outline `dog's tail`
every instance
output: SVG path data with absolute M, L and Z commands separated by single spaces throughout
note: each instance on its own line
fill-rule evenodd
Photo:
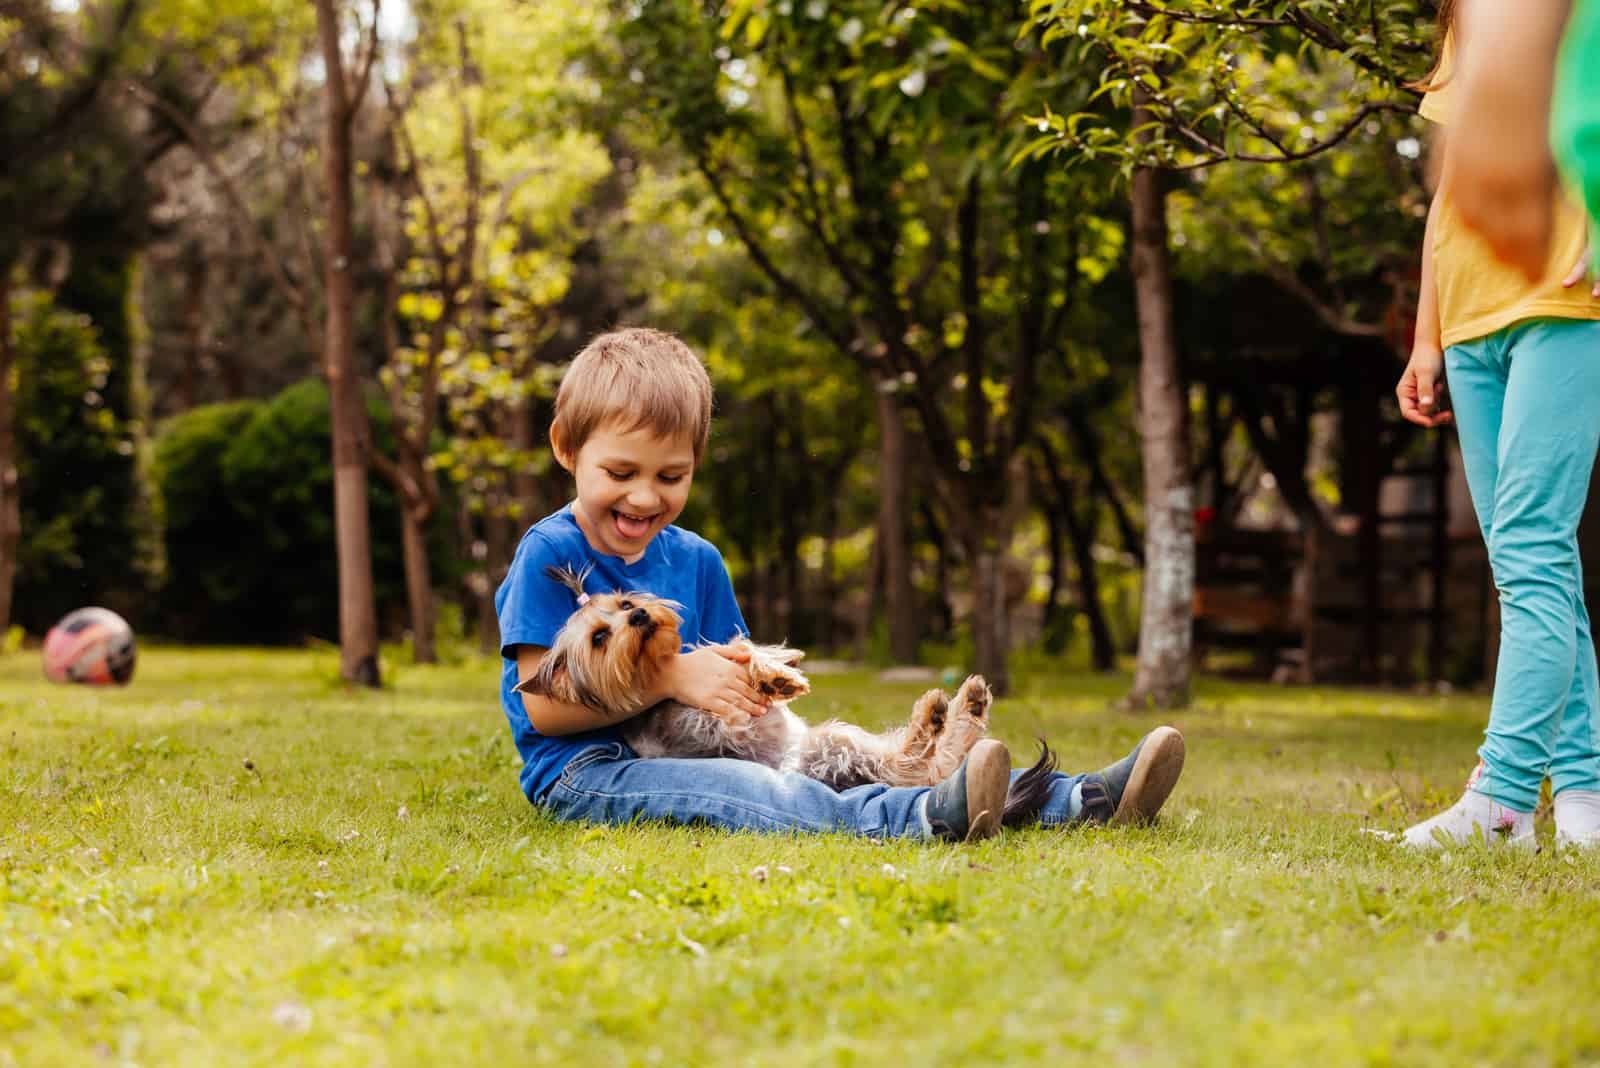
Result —
M 1041 750 L 1038 760 L 1030 767 L 1019 775 L 1009 788 L 1002 816 L 1002 825 L 1010 827 L 1033 822 L 1048 799 L 1052 783 L 1052 777 L 1057 768 L 1057 756 L 1043 739 L 1038 739 Z

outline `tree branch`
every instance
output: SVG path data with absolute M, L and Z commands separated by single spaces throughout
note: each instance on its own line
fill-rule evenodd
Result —
M 754 261 L 776 288 L 801 308 L 814 326 L 832 341 L 840 351 L 860 362 L 865 369 L 874 373 L 878 370 L 861 353 L 853 338 L 835 322 L 823 307 L 822 302 L 778 268 L 743 216 L 734 206 L 719 175 L 703 155 L 696 155 L 695 166 L 710 186 L 714 196 Z
M 369 86 L 371 72 L 380 49 L 379 30 L 379 19 L 381 11 L 381 0 L 372 0 L 372 17 L 365 57 L 361 61 L 358 73 L 350 95 L 349 109 L 352 114 L 360 109 Z
M 988 403 L 984 390 L 986 326 L 981 301 L 978 258 L 981 189 L 978 173 L 974 170 L 958 208 L 958 225 L 960 292 L 961 307 L 966 320 L 962 340 L 966 376 L 965 399 L 966 435 L 971 443 L 973 468 L 985 482 L 996 478 L 999 472 L 988 470 L 992 458 L 988 454 Z
M 187 145 L 220 185 L 238 223 L 267 266 L 269 275 L 279 292 L 295 312 L 308 342 L 313 350 L 320 348 L 320 335 L 310 318 L 304 292 L 291 281 L 276 250 L 260 231 L 237 184 L 221 165 L 199 129 L 182 111 L 156 93 L 131 78 L 123 83 L 130 92 L 159 113 L 182 133 Z

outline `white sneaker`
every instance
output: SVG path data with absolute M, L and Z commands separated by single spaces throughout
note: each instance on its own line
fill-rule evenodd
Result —
M 1430 851 L 1478 842 L 1494 847 L 1504 846 L 1529 851 L 1536 849 L 1533 814 L 1508 808 L 1487 795 L 1468 789 L 1452 807 L 1407 829 L 1396 838 L 1406 848 L 1422 851 Z
M 1587 849 L 1600 847 L 1600 791 L 1592 791 L 1569 789 L 1555 795 L 1553 807 L 1556 827 L 1555 843 L 1557 850 L 1572 849 Z

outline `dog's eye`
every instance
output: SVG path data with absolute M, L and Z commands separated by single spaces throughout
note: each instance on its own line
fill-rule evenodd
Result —
M 600 628 L 593 632 L 591 640 L 593 647 L 598 648 L 603 646 L 609 638 L 610 634 L 609 628 Z
M 624 611 L 632 609 L 633 603 L 628 600 L 622 600 L 619 605 L 619 609 Z

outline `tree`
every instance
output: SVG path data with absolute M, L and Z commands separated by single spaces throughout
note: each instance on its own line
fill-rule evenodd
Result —
M 322 370 L 332 396 L 335 511 L 338 533 L 341 677 L 367 686 L 379 685 L 377 618 L 373 591 L 366 493 L 370 437 L 363 397 L 364 381 L 355 351 L 355 268 L 353 174 L 356 125 L 379 51 L 377 0 L 365 25 L 355 18 L 356 54 L 347 62 L 343 49 L 345 13 L 335 0 L 318 0 L 314 7 L 317 72 L 323 103 L 321 142 L 323 230 L 320 248 L 304 230 L 297 247 L 301 262 L 294 269 L 253 213 L 238 179 L 224 167 L 196 101 L 180 77 L 131 80 L 128 89 L 197 156 L 221 191 L 243 236 L 256 251 L 309 346 L 322 352 Z M 245 34 L 223 34 L 234 14 L 212 10 L 164 9 L 157 25 L 170 40 L 192 42 L 202 67 L 215 66 L 210 80 L 230 84 L 240 109 L 284 117 L 298 112 L 300 79 L 307 76 L 306 55 L 295 49 L 277 49 L 269 59 L 248 49 L 266 24 L 292 40 L 298 31 L 311 32 L 302 9 L 279 9 L 269 3 L 242 12 Z M 302 161 L 294 160 L 287 169 L 305 186 L 311 183 Z M 320 292 L 311 282 L 321 268 Z M 315 323 L 320 298 L 323 324 Z
M 111 88 L 133 61 L 135 3 L 124 0 L 116 4 L 89 5 L 69 11 L 35 3 L 12 4 L 0 29 L 0 91 L 7 103 L 0 115 L 0 245 L 0 633 L 10 625 L 23 536 L 24 483 L 19 474 L 18 426 L 28 413 L 18 411 L 20 364 L 14 335 L 14 296 L 31 283 L 46 290 L 61 280 L 60 263 L 73 264 L 66 252 L 76 239 L 92 237 L 99 247 L 124 254 L 145 240 L 149 197 L 144 168 L 168 147 L 146 138 L 132 118 L 116 107 Z M 133 491 L 136 470 L 131 464 L 118 483 Z M 126 387 L 125 366 L 118 368 L 119 387 Z M 24 273 L 29 254 L 39 269 Z
M 874 385 L 895 397 L 932 459 L 930 479 L 964 552 L 971 575 L 976 668 L 1003 689 L 1008 645 L 1001 565 L 1012 535 L 1006 501 L 1011 462 L 1033 433 L 1039 366 L 1059 351 L 1076 295 L 1070 204 L 1093 203 L 1074 179 L 1040 165 L 1005 167 L 1022 136 L 1020 123 L 995 122 L 995 115 L 1016 116 L 1035 57 L 1008 10 L 937 3 L 733 4 L 715 15 L 685 0 L 656 0 L 638 6 L 619 34 L 647 113 L 659 117 L 700 174 L 729 227 L 776 291 Z M 805 254 L 778 259 L 774 240 L 794 235 Z
M 760 640 L 787 640 L 815 648 L 835 643 L 837 542 L 840 532 L 871 521 L 871 510 L 849 492 L 871 450 L 872 398 L 852 363 L 814 330 L 727 233 L 720 208 L 704 196 L 704 186 L 665 153 L 659 163 L 632 167 L 627 225 L 611 236 L 612 251 L 647 294 L 647 320 L 670 323 L 704 355 L 716 389 L 717 403 L 711 443 L 684 521 L 713 539 L 727 556 L 751 630 Z
M 549 331 L 551 311 L 564 292 L 574 240 L 570 219 L 575 204 L 608 169 L 604 154 L 591 134 L 558 129 L 548 87 L 515 72 L 542 49 L 553 67 L 577 43 L 556 33 L 561 10 L 503 11 L 489 5 L 461 4 L 450 19 L 448 10 L 424 9 L 421 36 L 412 46 L 408 83 L 388 93 L 388 127 L 394 161 L 373 169 L 373 225 L 385 295 L 382 316 L 385 362 L 380 375 L 394 420 L 396 455 L 373 452 L 373 464 L 400 494 L 415 660 L 433 663 L 433 600 L 424 527 L 440 502 L 440 465 L 466 483 L 474 472 L 466 457 L 493 457 L 505 468 L 519 470 L 531 461 L 531 437 L 506 442 L 529 426 L 526 400 L 533 392 L 532 362 Z M 465 404 L 504 409 L 505 417 L 484 423 L 497 447 L 472 448 L 467 418 L 450 420 L 459 447 L 442 447 L 435 434 L 448 399 L 457 417 Z M 511 396 L 509 407 L 493 396 L 496 386 Z
M 341 677 L 372 687 L 380 685 L 376 609 L 373 587 L 367 489 L 367 472 L 371 437 L 363 395 L 363 379 L 356 360 L 352 173 L 353 169 L 353 129 L 379 50 L 377 28 L 378 0 L 374 0 L 364 55 L 355 58 L 353 77 L 346 79 L 342 19 L 335 0 L 315 0 L 322 59 L 325 107 L 323 157 L 327 218 L 324 258 L 325 280 L 324 370 L 331 396 L 335 507 L 339 569 Z
M 1049 109 L 1032 119 L 1040 134 L 1017 158 L 1024 161 L 1059 152 L 1074 160 L 1116 159 L 1129 180 L 1133 237 L 1130 249 L 1138 299 L 1141 346 L 1140 424 L 1144 453 L 1147 549 L 1139 660 L 1130 702 L 1167 706 L 1187 702 L 1194 567 L 1193 497 L 1188 438 L 1188 407 L 1174 330 L 1166 199 L 1171 175 L 1228 162 L 1283 163 L 1310 158 L 1339 144 L 1375 115 L 1413 106 L 1398 74 L 1407 57 L 1420 56 L 1424 21 L 1414 6 L 1238 0 L 1172 0 L 1160 3 L 1101 0 L 1035 0 L 1031 12 L 1061 65 L 1092 64 L 1100 70 L 1099 108 L 1062 113 Z M 1292 105 L 1309 80 L 1341 97 L 1306 120 Z M 1284 68 L 1307 71 L 1300 79 L 1263 76 Z

